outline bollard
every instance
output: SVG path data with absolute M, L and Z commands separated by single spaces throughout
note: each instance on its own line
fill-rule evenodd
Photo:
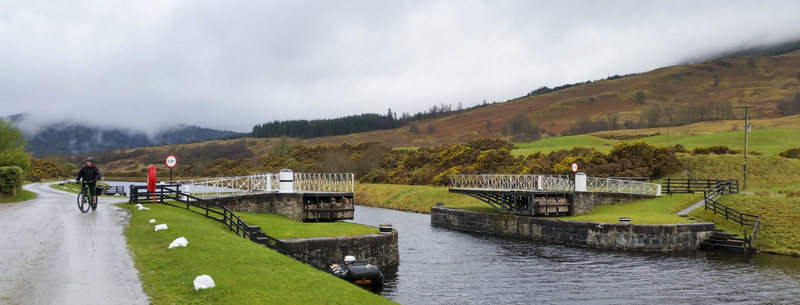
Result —
M 293 171 L 289 169 L 281 169 L 279 173 L 279 193 L 293 193 L 293 183 L 294 185 L 293 177 L 294 179 Z
M 381 224 L 377 227 L 379 228 L 379 232 L 385 234 L 391 234 L 392 232 L 392 225 L 390 224 Z
M 575 191 L 578 192 L 583 192 L 587 191 L 587 177 L 585 173 L 581 172 L 575 174 Z

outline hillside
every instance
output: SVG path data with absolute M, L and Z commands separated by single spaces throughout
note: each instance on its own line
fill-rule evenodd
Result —
M 81 123 L 69 121 L 55 122 L 29 130 L 26 124 L 21 124 L 25 119 L 25 114 L 9 116 L 16 125 L 20 126 L 27 140 L 27 151 L 31 152 L 38 157 L 57 155 L 70 155 L 84 153 L 115 150 L 124 148 L 160 145 L 181 144 L 206 141 L 242 135 L 240 133 L 204 128 L 196 126 L 179 125 L 164 129 L 152 136 L 140 131 L 112 128 L 104 128 L 94 127 Z
M 480 137 L 504 137 L 504 127 L 518 114 L 523 114 L 536 123 L 544 134 L 561 135 L 579 120 L 585 118 L 596 119 L 615 114 L 620 122 L 641 120 L 652 107 L 669 108 L 679 108 L 691 104 L 703 104 L 711 102 L 729 102 L 731 106 L 755 105 L 760 107 L 751 111 L 751 119 L 767 119 L 780 117 L 777 104 L 781 101 L 793 98 L 800 90 L 800 50 L 788 54 L 759 57 L 731 57 L 690 65 L 673 66 L 615 79 L 597 81 L 572 87 L 547 94 L 522 98 L 508 102 L 494 104 L 440 118 L 415 122 L 421 131 L 418 135 L 410 133 L 408 127 L 346 135 L 303 140 L 305 144 L 357 143 L 376 140 L 392 147 L 417 147 L 461 143 Z M 733 109 L 733 114 L 740 118 L 744 115 L 741 110 Z M 433 125 L 433 133 L 427 133 L 428 125 Z M 637 100 L 639 91 L 643 97 Z M 492 125 L 491 130 L 487 130 L 487 125 Z
M 788 54 L 762 57 L 738 57 L 719 59 L 697 64 L 668 67 L 630 76 L 592 82 L 541 95 L 531 96 L 503 103 L 491 104 L 444 117 L 414 122 L 421 131 L 417 134 L 410 132 L 408 126 L 393 129 L 308 139 L 288 139 L 291 145 L 313 146 L 323 144 L 338 145 L 345 143 L 379 142 L 392 148 L 421 147 L 464 143 L 477 138 L 509 138 L 503 134 L 503 126 L 519 114 L 527 115 L 544 133 L 545 140 L 528 144 L 517 143 L 516 155 L 558 148 L 568 148 L 575 145 L 593 146 L 604 152 L 621 139 L 644 138 L 651 143 L 660 145 L 682 143 L 690 149 L 696 146 L 723 145 L 738 148 L 742 146 L 739 133 L 743 130 L 742 111 L 735 108 L 737 120 L 717 120 L 679 126 L 631 129 L 597 132 L 577 138 L 557 136 L 568 130 L 578 120 L 616 115 L 620 121 L 639 120 L 653 107 L 675 107 L 717 101 L 727 101 L 733 106 L 754 105 L 760 106 L 750 112 L 754 130 L 767 129 L 800 129 L 800 116 L 780 117 L 778 103 L 793 98 L 800 90 L 800 50 Z M 137 173 L 148 164 L 163 164 L 163 157 L 169 154 L 177 154 L 181 165 L 191 165 L 194 172 L 223 164 L 216 160 L 238 160 L 237 166 L 259 167 L 278 139 L 242 138 L 172 146 L 163 146 L 124 150 L 111 153 L 97 154 L 106 168 L 120 172 Z M 765 143 L 773 146 L 760 152 L 771 155 L 792 144 L 793 134 L 783 143 Z M 698 135 L 730 133 L 722 138 L 704 139 Z M 636 98 L 638 92 L 643 92 L 644 98 Z M 492 126 L 491 132 L 487 131 L 487 124 Z M 752 144 L 760 144 L 756 138 Z

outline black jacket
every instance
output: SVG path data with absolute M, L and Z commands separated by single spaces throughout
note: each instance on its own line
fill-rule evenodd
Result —
M 96 166 L 91 167 L 87 166 L 84 166 L 78 173 L 76 176 L 76 180 L 80 180 L 82 177 L 85 182 L 94 182 L 101 179 L 101 174 L 99 170 Z

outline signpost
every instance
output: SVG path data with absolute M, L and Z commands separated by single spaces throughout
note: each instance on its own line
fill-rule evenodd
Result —
M 172 169 L 177 165 L 177 158 L 173 155 L 168 155 L 165 159 L 165 163 L 168 168 L 170 169 L 170 181 L 173 181 Z
M 573 173 L 577 173 L 578 171 L 578 166 L 577 162 L 573 162 L 571 165 L 571 169 Z

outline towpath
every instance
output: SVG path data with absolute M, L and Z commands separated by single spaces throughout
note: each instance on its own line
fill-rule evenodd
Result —
M 30 201 L 0 204 L 0 276 L 0 304 L 147 304 L 149 300 L 142 290 L 142 286 L 128 250 L 123 232 L 128 223 L 129 213 L 111 203 L 122 201 L 118 198 L 100 197 L 100 202 L 96 212 L 81 213 L 76 206 L 76 195 L 52 189 L 45 183 L 25 185 L 27 190 L 37 193 L 38 198 Z
M 677 213 L 675 213 L 679 216 L 685 217 L 686 216 L 692 211 L 698 208 L 703 207 L 705 203 L 705 199 L 703 199 L 692 205 L 682 210 Z

